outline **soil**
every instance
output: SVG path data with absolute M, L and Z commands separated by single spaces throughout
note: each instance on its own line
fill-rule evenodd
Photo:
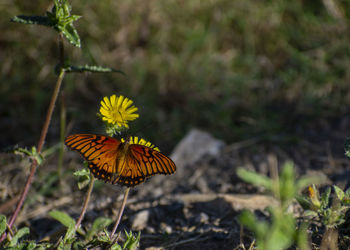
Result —
M 176 173 L 170 176 L 154 176 L 141 185 L 131 189 L 126 207 L 118 231 L 130 230 L 134 232 L 141 231 L 140 249 L 238 249 L 249 248 L 254 242 L 254 236 L 239 225 L 238 216 L 243 209 L 250 209 L 262 218 L 267 216 L 265 208 L 273 203 L 273 199 L 261 189 L 248 184 L 239 179 L 236 174 L 237 167 L 243 167 L 269 176 L 272 166 L 280 169 L 288 159 L 294 162 L 298 176 L 306 174 L 327 176 L 327 185 L 335 184 L 342 188 L 348 188 L 350 177 L 350 161 L 344 154 L 344 141 L 349 132 L 350 119 L 344 118 L 334 121 L 321 121 L 296 133 L 295 140 L 280 140 L 283 136 L 276 136 L 276 143 L 259 138 L 224 145 L 217 154 L 204 154 L 195 162 L 184 158 Z M 16 226 L 30 226 L 31 238 L 37 240 L 52 239 L 62 231 L 62 226 L 48 215 L 49 211 L 56 209 L 67 213 L 76 219 L 79 215 L 86 190 L 79 190 L 72 172 L 82 168 L 82 160 L 76 152 L 67 151 L 65 155 L 64 172 L 60 182 L 55 174 L 57 170 L 57 156 L 49 156 L 44 164 L 39 168 L 27 201 L 16 222 Z M 0 197 L 1 201 L 0 212 L 8 216 L 14 208 L 29 172 L 28 161 L 10 154 L 2 154 L 0 173 L 2 181 L 0 183 Z M 115 186 L 98 181 L 95 186 L 87 213 L 82 224 L 84 228 L 90 228 L 93 221 L 99 217 L 107 217 L 115 220 L 123 198 L 124 187 Z M 318 236 L 312 237 L 315 249 L 319 243 Z M 192 157 L 190 152 L 186 157 Z M 192 147 L 193 152 L 197 149 Z M 111 223 L 109 230 L 113 227 Z

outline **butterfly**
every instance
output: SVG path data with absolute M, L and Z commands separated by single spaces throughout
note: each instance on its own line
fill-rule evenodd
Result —
M 174 173 L 176 170 L 176 165 L 171 159 L 153 148 L 137 144 L 130 144 L 127 139 L 124 143 L 120 140 L 107 136 L 92 134 L 75 134 L 68 136 L 65 140 L 65 144 L 71 149 L 79 152 L 85 159 L 88 163 L 88 167 L 96 178 L 100 179 L 113 184 L 119 184 L 124 186 L 133 187 L 143 182 L 148 178 L 156 174 L 162 174 L 166 175 Z

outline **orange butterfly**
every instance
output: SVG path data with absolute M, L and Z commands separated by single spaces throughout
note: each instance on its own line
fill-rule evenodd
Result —
M 147 178 L 156 174 L 163 174 L 167 175 L 176 172 L 176 166 L 172 160 L 156 150 L 146 146 L 135 144 L 131 144 L 127 141 L 123 142 L 114 138 L 107 136 L 91 134 L 75 134 L 68 136 L 65 140 L 65 144 L 70 148 L 79 152 L 88 162 L 88 167 L 96 178 L 100 179 L 113 184 L 118 184 L 132 187 L 144 182 Z

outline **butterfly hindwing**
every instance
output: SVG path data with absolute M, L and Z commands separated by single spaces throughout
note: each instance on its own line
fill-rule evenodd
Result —
M 118 156 L 118 148 L 121 142 L 111 137 L 99 135 L 91 134 L 77 134 L 69 136 L 65 139 L 65 144 L 72 149 L 78 151 L 88 162 L 88 166 L 95 177 L 111 183 L 116 171 L 116 159 Z

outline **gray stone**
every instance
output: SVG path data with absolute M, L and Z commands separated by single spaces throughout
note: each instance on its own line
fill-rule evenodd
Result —
M 144 229 L 145 227 L 146 229 L 147 224 L 150 214 L 149 210 L 143 210 L 132 216 L 131 221 L 132 219 L 131 225 L 132 223 L 132 229 L 136 231 L 139 231 Z
M 177 166 L 177 171 L 179 172 L 183 171 L 181 169 L 186 165 L 192 165 L 197 162 L 205 156 L 216 157 L 220 154 L 225 144 L 223 141 L 216 139 L 208 133 L 197 129 L 192 129 L 178 144 L 171 155 L 171 157 Z

